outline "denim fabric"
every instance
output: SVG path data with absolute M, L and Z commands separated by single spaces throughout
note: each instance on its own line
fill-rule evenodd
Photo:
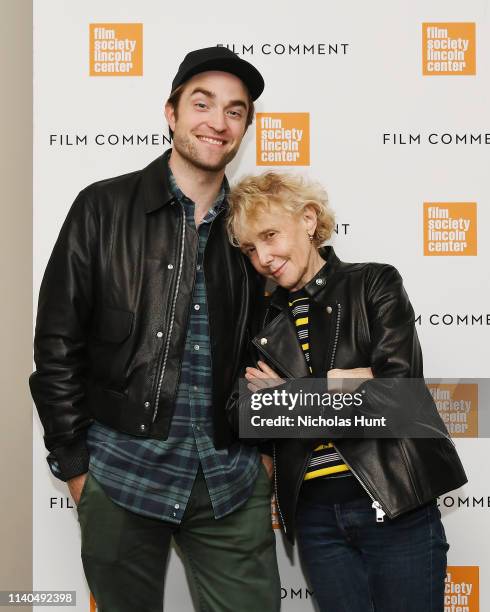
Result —
M 376 522 L 376 514 L 368 497 L 339 504 L 330 504 L 320 496 L 316 499 L 308 499 L 300 497 L 297 515 L 297 531 L 300 556 L 314 593 L 314 597 L 321 612 L 443 612 L 444 584 L 448 546 L 436 501 L 391 520 L 385 516 L 383 522 Z

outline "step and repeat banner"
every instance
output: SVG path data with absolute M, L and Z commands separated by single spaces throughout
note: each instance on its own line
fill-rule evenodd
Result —
M 469 477 L 468 485 L 438 500 L 450 544 L 445 611 L 475 612 L 490 609 L 490 488 L 487 467 L 490 457 L 490 444 L 479 427 L 487 407 L 478 403 L 478 384 L 456 384 L 460 378 L 486 378 L 490 356 L 488 262 L 490 188 L 488 181 L 490 126 L 488 119 L 490 64 L 488 3 L 482 0 L 393 2 L 389 1 L 334 3 L 249 1 L 241 6 L 218 0 L 210 3 L 113 0 L 75 2 L 34 0 L 35 95 L 34 110 L 34 316 L 41 277 L 63 220 L 77 193 L 89 183 L 144 167 L 172 144 L 162 110 L 178 65 L 189 50 L 214 45 L 226 46 L 257 66 L 265 78 L 266 88 L 256 105 L 256 117 L 227 173 L 231 183 L 245 174 L 270 168 L 305 174 L 325 184 L 338 221 L 332 243 L 343 261 L 385 261 L 399 268 L 416 312 L 427 378 L 452 378 L 456 383 L 432 387 L 437 404 L 452 433 Z M 77 515 L 65 485 L 52 477 L 46 465 L 41 426 L 34 416 L 34 589 L 77 591 L 76 611 L 97 610 L 83 576 Z M 304 580 L 295 550 L 288 547 L 276 529 L 284 612 L 312 612 L 314 599 Z M 164 609 L 174 612 L 193 610 L 180 560 L 171 554 Z M 273 503 L 270 511 L 276 527 L 276 515 Z

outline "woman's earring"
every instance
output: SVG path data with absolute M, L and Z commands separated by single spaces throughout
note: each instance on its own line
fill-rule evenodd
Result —
M 314 237 L 308 233 L 308 237 L 310 242 L 313 242 Z

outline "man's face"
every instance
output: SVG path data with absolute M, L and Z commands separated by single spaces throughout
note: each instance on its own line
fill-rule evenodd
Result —
M 197 168 L 208 171 L 220 171 L 235 157 L 246 129 L 246 121 L 249 102 L 247 89 L 239 78 L 227 72 L 215 71 L 207 71 L 193 77 L 186 83 L 176 110 L 167 103 L 165 110 L 166 117 L 170 127 L 173 131 L 173 146 L 180 156 Z

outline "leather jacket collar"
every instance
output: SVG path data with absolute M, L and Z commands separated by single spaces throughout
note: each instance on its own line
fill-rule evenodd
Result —
M 320 304 L 325 298 L 325 293 L 323 291 L 328 285 L 331 280 L 338 271 L 341 262 L 335 253 L 332 246 L 326 246 L 319 249 L 320 256 L 325 260 L 325 264 L 318 272 L 303 288 L 309 297 Z M 288 307 L 288 290 L 282 287 L 278 286 L 275 290 L 271 297 L 270 305 L 280 310 L 282 310 Z
M 144 186 L 144 202 L 145 212 L 150 213 L 157 210 L 163 206 L 172 203 L 176 201 L 176 197 L 172 192 L 167 169 L 172 150 L 171 148 L 146 167 L 143 171 L 142 181 Z M 226 196 L 230 190 L 226 177 L 224 177 L 225 201 L 226 203 Z

